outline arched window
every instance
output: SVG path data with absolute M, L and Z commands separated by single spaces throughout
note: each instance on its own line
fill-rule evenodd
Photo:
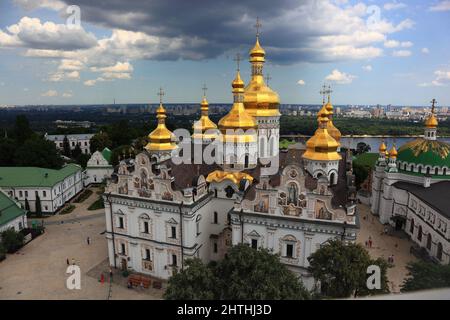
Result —
M 248 168 L 249 164 L 249 155 L 247 154 L 245 154 L 244 163 L 244 167 L 247 168 Z
M 213 222 L 214 224 L 218 224 L 218 214 L 215 210 L 213 213 Z
M 427 167 L 426 170 L 426 174 L 429 175 L 430 173 L 430 167 Z
M 275 146 L 275 140 L 273 136 L 271 138 L 270 136 L 269 145 L 269 156 L 271 156 L 275 154 L 275 150 L 274 152 Z
M 408 164 L 404 163 L 404 171 L 408 170 L 407 169 L 407 165 Z
M 331 173 L 330 178 L 330 184 L 335 184 L 335 173 L 333 173 L 335 172 Z
M 413 172 L 414 170 L 414 165 L 411 164 L 410 167 L 410 171 Z
M 436 257 L 441 261 L 442 261 L 442 257 L 443 249 L 442 243 L 439 242 L 437 246 L 437 250 Z
M 417 169 L 417 170 L 420 174 L 422 170 L 422 166 L 420 164 Z
M 429 250 L 431 250 L 432 239 L 431 234 L 430 232 L 427 237 L 427 241 L 426 248 Z
M 414 234 L 414 219 L 411 219 L 410 226 L 410 233 L 413 234 Z
M 438 175 L 438 168 L 435 168 L 435 175 Z
M 423 231 L 422 233 L 422 228 L 423 227 L 419 226 L 418 235 L 417 234 L 417 239 L 420 243 L 422 241 L 422 237 Z
M 443 168 L 443 175 L 446 175 L 447 173 L 447 168 Z

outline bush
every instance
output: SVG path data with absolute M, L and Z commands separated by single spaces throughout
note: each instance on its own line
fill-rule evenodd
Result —
M 72 212 L 76 207 L 74 205 L 70 205 L 61 210 L 60 215 L 68 214 Z
M 101 197 L 93 203 L 88 207 L 88 211 L 89 210 L 91 211 L 100 209 L 104 208 L 104 205 L 103 198 Z
M 17 232 L 12 228 L 2 232 L 1 236 L 2 240 L 2 244 L 8 253 L 13 253 L 15 252 L 23 246 L 24 239 L 24 235 L 19 232 Z
M 92 190 L 88 189 L 87 189 L 81 193 L 74 201 L 76 203 L 81 203 L 85 201 L 87 199 L 93 194 Z
M 6 257 L 6 250 L 2 243 L 0 243 L 0 261 L 4 260 Z

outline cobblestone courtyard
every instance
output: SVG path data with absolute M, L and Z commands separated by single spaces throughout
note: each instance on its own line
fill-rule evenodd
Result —
M 381 257 L 387 259 L 390 255 L 394 255 L 394 267 L 388 269 L 388 278 L 390 282 L 390 289 L 391 293 L 399 293 L 401 285 L 407 274 L 407 271 L 405 267 L 408 262 L 417 260 L 410 252 L 410 248 L 413 243 L 406 236 L 400 237 L 398 236 L 403 234 L 396 232 L 396 235 L 391 235 L 393 229 L 389 228 L 389 234 L 383 234 L 384 226 L 378 221 L 378 217 L 372 215 L 368 206 L 364 205 L 358 205 L 358 209 L 361 226 L 357 240 L 357 242 L 365 246 L 365 242 L 371 237 L 373 243 L 371 248 L 367 249 L 373 258 Z
M 99 266 L 107 272 L 107 245 L 105 237 L 105 222 L 103 209 L 88 212 L 87 207 L 97 199 L 98 195 L 94 192 L 90 198 L 79 204 L 75 204 L 77 208 L 72 213 L 64 215 L 58 215 L 45 219 L 46 232 L 25 246 L 15 254 L 7 256 L 7 259 L 0 263 L 0 299 L 138 299 L 161 299 L 162 291 L 154 289 L 128 289 L 121 285 L 114 283 L 110 286 L 108 282 L 102 284 L 99 282 L 100 274 L 93 276 L 91 270 L 98 270 Z M 72 261 L 72 257 L 81 270 L 81 290 L 70 290 L 66 288 L 66 280 L 69 275 L 65 273 L 67 268 L 66 258 Z M 91 245 L 87 244 L 86 238 L 91 237 Z M 115 277 L 122 277 L 118 273 Z

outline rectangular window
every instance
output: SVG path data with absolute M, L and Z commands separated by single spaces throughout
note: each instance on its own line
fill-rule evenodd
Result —
M 149 226 L 147 221 L 145 221 L 144 224 L 144 233 L 149 233 Z
M 150 250 L 149 249 L 145 249 L 145 260 L 151 261 L 149 260 L 151 260 L 150 255 Z
M 196 232 L 197 236 L 200 235 L 200 225 L 198 221 L 196 224 Z
M 119 217 L 119 228 L 123 229 L 124 228 L 124 224 L 123 217 Z
M 213 247 L 213 252 L 216 253 L 218 252 L 218 247 L 217 242 L 214 242 Z
M 218 224 L 218 214 L 219 213 L 215 212 L 213 214 L 213 222 L 214 224 Z
M 254 239 L 252 239 L 251 242 L 251 246 L 253 249 L 257 249 L 258 247 L 258 240 Z
M 44 189 L 43 193 L 43 197 L 46 197 L 46 191 Z
M 126 255 L 125 244 L 123 243 L 121 243 L 121 251 L 122 255 Z
M 28 197 L 28 191 L 25 191 L 25 197 Z
M 173 266 L 177 266 L 177 257 L 174 253 L 172 256 L 172 264 Z
M 23 196 L 23 192 L 21 191 L 19 191 L 19 197 L 22 198 Z
M 172 226 L 171 229 L 171 238 L 176 239 L 176 227 Z
M 286 257 L 292 258 L 293 256 L 293 246 L 294 248 L 293 244 L 287 244 L 286 247 Z

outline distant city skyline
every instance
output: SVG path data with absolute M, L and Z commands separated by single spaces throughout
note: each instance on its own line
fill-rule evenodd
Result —
M 236 67 L 232 57 L 238 52 L 242 55 L 241 72 L 244 81 L 249 81 L 250 65 L 247 61 L 247 52 L 254 45 L 256 16 L 261 19 L 260 40 L 266 52 L 267 62 L 264 69 L 265 74 L 270 74 L 270 86 L 279 93 L 282 104 L 320 104 L 322 98 L 319 92 L 324 81 L 333 87 L 333 104 L 338 105 L 370 105 L 427 106 L 432 98 L 436 98 L 439 106 L 450 106 L 450 33 L 450 0 L 417 1 L 366 1 L 334 0 L 276 1 L 263 0 L 257 1 L 153 1 L 149 3 L 136 0 L 127 1 L 113 0 L 106 7 L 99 2 L 82 0 L 7 0 L 0 3 L 0 105 L 39 105 L 96 104 L 129 103 L 158 103 L 157 91 L 161 85 L 166 93 L 164 101 L 168 103 L 199 103 L 203 94 L 202 88 L 205 83 L 208 88 L 207 95 L 210 103 L 232 103 L 231 84 Z M 77 8 L 67 11 L 68 5 L 79 5 L 81 26 L 77 28 Z

